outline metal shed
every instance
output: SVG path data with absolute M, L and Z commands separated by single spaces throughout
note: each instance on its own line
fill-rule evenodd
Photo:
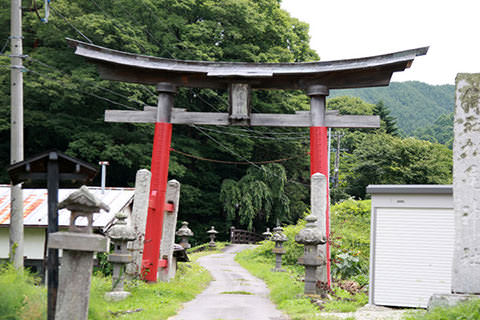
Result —
M 376 305 L 426 308 L 432 293 L 451 293 L 451 266 L 453 257 L 454 229 L 453 194 L 451 185 L 369 185 L 366 190 L 372 197 L 370 263 L 370 280 L 369 303 Z

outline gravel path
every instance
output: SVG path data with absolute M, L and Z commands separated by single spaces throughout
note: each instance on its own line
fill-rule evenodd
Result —
M 324 312 L 319 314 L 327 319 L 332 318 L 342 319 L 349 318 L 355 318 L 355 320 L 401 320 L 404 313 L 410 310 L 408 309 L 402 309 L 382 307 L 380 306 L 366 305 L 355 312 L 347 313 L 330 313 Z
M 289 319 L 268 299 L 269 291 L 265 283 L 261 280 L 253 276 L 236 262 L 234 260 L 235 254 L 250 247 L 249 245 L 232 245 L 226 248 L 224 253 L 205 256 L 196 261 L 210 272 L 214 279 L 207 288 L 193 300 L 185 304 L 183 310 L 169 320 L 285 320 Z

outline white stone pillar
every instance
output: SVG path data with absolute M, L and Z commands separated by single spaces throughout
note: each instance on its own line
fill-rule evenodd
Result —
M 134 229 L 137 239 L 129 243 L 129 248 L 132 252 L 132 263 L 126 265 L 126 273 L 128 277 L 132 278 L 140 275 L 144 244 L 146 223 L 148 210 L 149 196 L 150 190 L 151 172 L 145 169 L 142 169 L 136 172 L 135 190 L 132 214 L 131 220 L 131 224 Z

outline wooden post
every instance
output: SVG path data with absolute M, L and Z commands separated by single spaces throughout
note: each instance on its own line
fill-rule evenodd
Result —
M 58 222 L 58 200 L 59 178 L 58 153 L 54 152 L 50 152 L 48 161 L 47 176 L 48 204 L 48 218 L 47 241 L 51 234 L 59 231 Z M 48 301 L 47 316 L 48 320 L 52 320 L 55 319 L 56 304 L 57 297 L 59 270 L 59 264 L 58 249 L 49 247 L 48 250 L 47 271 Z
M 165 195 L 167 186 L 169 157 L 172 132 L 171 115 L 171 111 L 173 107 L 173 96 L 176 92 L 176 87 L 169 83 L 159 83 L 157 86 L 158 96 L 157 115 L 154 138 L 152 155 L 151 170 L 152 176 L 151 180 L 149 204 L 146 229 L 142 265 L 142 275 L 145 280 L 155 282 L 157 279 L 157 273 L 159 262 L 159 254 L 162 235 L 163 223 L 163 217 L 165 205 Z
M 328 87 L 321 85 L 313 85 L 307 88 L 307 93 L 311 98 L 311 105 L 310 112 L 312 124 L 310 128 L 310 142 L 311 172 L 311 176 L 316 173 L 320 173 L 324 175 L 328 181 L 329 172 L 328 171 L 328 129 L 325 125 L 326 111 L 326 97 L 329 93 Z M 326 279 L 323 280 L 330 286 L 331 282 L 330 269 L 331 269 L 330 260 L 330 246 L 328 241 L 329 239 L 330 226 L 329 217 L 329 194 L 328 185 L 327 183 L 326 205 L 325 220 L 325 230 L 324 231 L 327 238 L 325 257 L 326 257 Z

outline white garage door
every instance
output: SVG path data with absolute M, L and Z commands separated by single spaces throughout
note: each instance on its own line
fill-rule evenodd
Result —
M 454 231 L 454 224 L 453 209 L 424 209 L 402 208 L 377 208 L 374 218 L 374 247 L 372 284 L 373 296 L 373 303 L 378 305 L 416 307 L 426 307 L 430 296 L 435 293 L 450 293 L 451 275 L 451 263 L 453 255 Z

